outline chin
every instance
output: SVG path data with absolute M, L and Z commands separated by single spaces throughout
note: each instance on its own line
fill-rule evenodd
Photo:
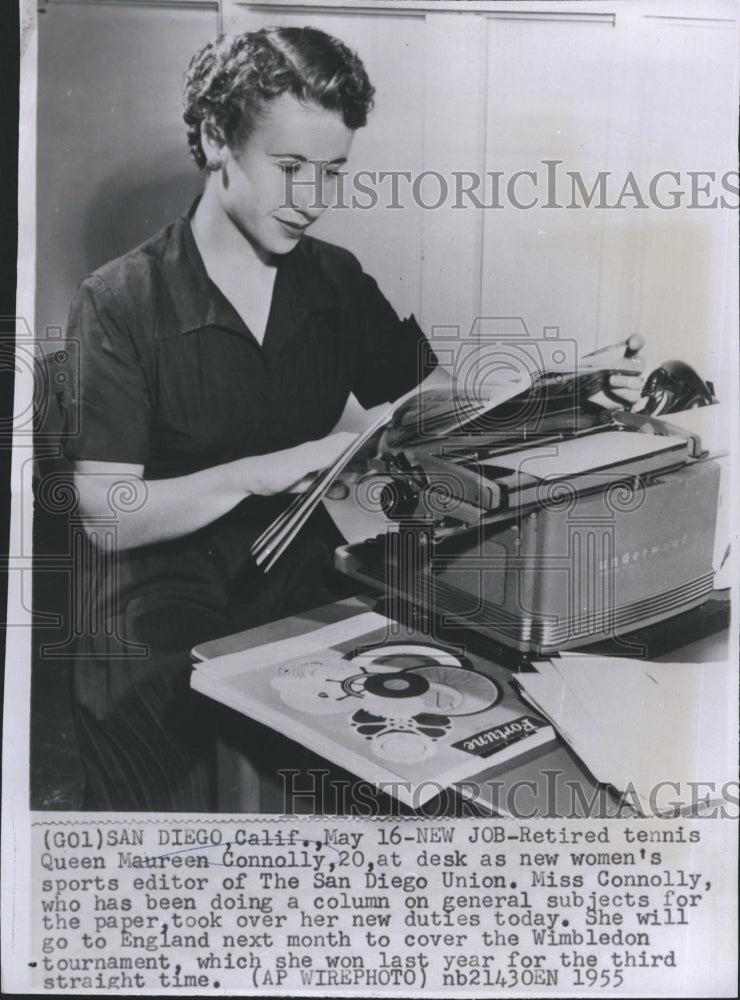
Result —
M 271 242 L 270 246 L 266 248 L 269 254 L 282 256 L 291 252 L 298 244 L 303 237 L 299 237 L 295 239 L 287 238 L 276 240 Z

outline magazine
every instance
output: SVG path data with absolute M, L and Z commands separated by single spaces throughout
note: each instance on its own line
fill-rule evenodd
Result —
M 330 761 L 348 769 L 409 806 L 419 808 L 449 786 L 555 739 L 554 731 L 544 718 L 521 702 L 509 682 L 510 672 L 497 664 L 429 642 L 428 637 L 405 634 L 402 642 L 389 639 L 392 620 L 372 612 L 302 635 L 196 663 L 191 682 L 193 688 L 238 711 L 293 738 Z

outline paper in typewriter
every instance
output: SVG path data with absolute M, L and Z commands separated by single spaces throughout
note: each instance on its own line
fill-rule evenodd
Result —
M 642 434 L 620 432 L 615 430 L 592 436 L 559 443 L 556 447 L 525 448 L 510 455 L 500 456 L 481 461 L 481 465 L 491 464 L 506 468 L 511 462 L 511 468 L 541 479 L 562 478 L 626 462 L 634 462 L 641 458 L 675 449 L 685 448 L 685 439 L 670 435 L 658 437 Z
M 191 685 L 197 690 L 291 737 L 330 761 L 352 771 L 405 804 L 419 808 L 451 784 L 479 773 L 485 766 L 501 763 L 554 739 L 554 733 L 543 717 L 523 704 L 510 687 L 510 674 L 504 669 L 429 642 L 428 638 L 411 636 L 398 643 L 388 638 L 391 621 L 373 612 L 293 638 L 205 661 L 196 665 Z

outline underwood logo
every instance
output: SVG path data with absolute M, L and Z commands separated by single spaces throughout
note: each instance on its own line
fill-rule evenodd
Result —
M 611 569 L 616 571 L 661 555 L 665 555 L 679 549 L 688 543 L 689 537 L 686 533 L 682 536 L 656 543 L 648 547 L 625 552 L 610 559 L 605 559 L 600 561 L 599 567 L 602 572 Z

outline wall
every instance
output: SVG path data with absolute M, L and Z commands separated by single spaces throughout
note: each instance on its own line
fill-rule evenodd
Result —
M 378 87 L 378 105 L 367 129 L 358 137 L 349 168 L 433 170 L 448 181 L 449 195 L 439 208 L 421 209 L 406 192 L 402 211 L 378 206 L 373 212 L 330 212 L 320 221 L 325 237 L 352 247 L 401 309 L 414 308 L 428 330 L 437 325 L 469 329 L 476 316 L 521 317 L 536 336 L 548 325 L 586 351 L 641 333 L 648 339 L 647 362 L 679 356 L 729 391 L 734 363 L 736 319 L 727 291 L 736 281 L 736 214 L 726 208 L 691 208 L 691 170 L 715 172 L 711 193 L 694 200 L 707 205 L 715 194 L 736 205 L 738 196 L 721 189 L 719 177 L 736 168 L 736 5 L 728 0 L 581 0 L 577 2 L 425 2 L 421 0 L 312 0 L 223 0 L 224 24 L 233 32 L 269 24 L 313 24 L 338 34 L 357 47 Z M 502 207 L 475 208 L 470 197 L 455 205 L 454 172 L 501 174 Z M 609 175 L 605 207 L 572 208 L 569 171 L 579 174 L 589 190 L 602 171 Z M 669 205 L 671 188 L 683 189 L 683 204 L 672 210 L 649 202 L 650 178 L 666 169 L 679 173 L 679 184 L 665 176 L 656 190 L 656 200 Z M 536 174 L 536 190 L 523 176 L 513 190 L 522 204 L 537 196 L 540 205 L 522 210 L 505 197 L 505 184 L 519 170 Z M 618 198 L 631 171 L 649 206 L 640 208 L 638 198 Z M 558 161 L 552 199 L 548 187 L 546 160 Z M 430 205 L 440 189 L 431 178 L 421 193 Z
M 733 295 L 735 214 L 725 209 L 639 208 L 628 198 L 621 209 L 545 207 L 545 160 L 560 161 L 555 200 L 566 205 L 571 194 L 566 171 L 579 172 L 590 187 L 600 171 L 609 171 L 612 202 L 631 170 L 644 188 L 657 170 L 678 171 L 685 190 L 688 170 L 714 171 L 717 177 L 734 167 L 736 6 L 729 0 L 590 0 L 541 3 L 349 0 L 221 0 L 223 28 L 234 32 L 269 24 L 313 24 L 338 35 L 359 51 L 378 90 L 370 125 L 357 133 L 348 170 L 433 172 L 451 182 L 455 172 L 500 173 L 504 183 L 519 169 L 536 173 L 539 207 L 475 208 L 469 198 L 456 206 L 453 189 L 439 209 L 420 208 L 402 186 L 401 208 L 389 206 L 389 184 L 378 184 L 379 203 L 373 209 L 337 209 L 324 215 L 315 232 L 354 250 L 402 315 L 414 311 L 428 330 L 436 326 L 468 327 L 480 315 L 521 317 L 536 335 L 547 324 L 588 351 L 640 331 L 649 339 L 649 359 L 683 356 L 720 385 L 731 377 L 736 327 Z M 219 9 L 208 0 L 48 0 L 40 17 L 39 93 L 37 330 L 64 323 L 75 284 L 87 271 L 139 242 L 188 206 L 201 184 L 186 147 L 180 109 L 181 75 L 191 53 L 218 30 Z M 436 195 L 433 175 L 421 190 L 428 204 Z M 525 176 L 515 189 L 524 201 L 532 191 Z
M 71 298 L 79 281 L 94 268 L 133 247 L 186 210 L 202 185 L 197 168 L 190 158 L 181 111 L 182 75 L 193 52 L 218 32 L 218 4 L 184 0 L 172 3 L 103 2 L 72 2 L 53 0 L 41 5 L 39 16 L 37 189 L 37 262 L 36 329 L 39 338 L 47 326 L 65 325 Z

